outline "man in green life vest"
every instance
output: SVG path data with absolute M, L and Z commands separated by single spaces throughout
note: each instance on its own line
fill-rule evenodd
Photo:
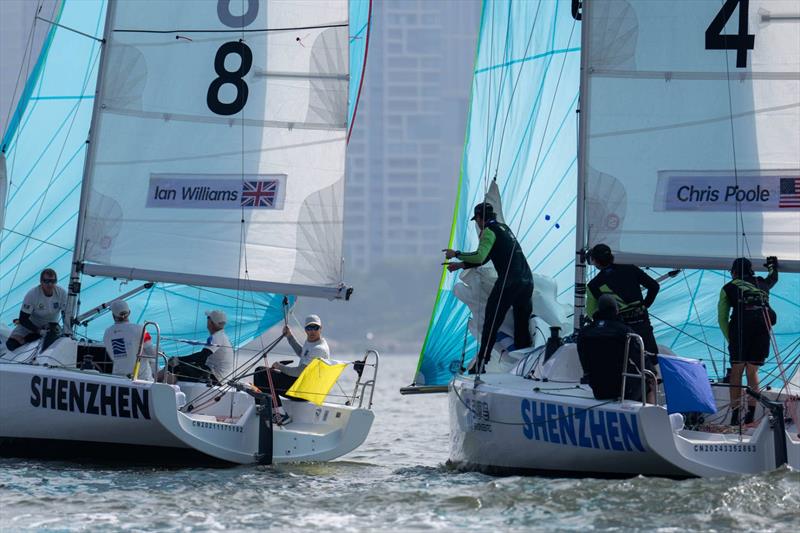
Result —
M 531 346 L 532 342 L 529 326 L 532 309 L 533 278 L 527 260 L 510 228 L 498 221 L 492 205 L 484 202 L 475 206 L 473 218 L 481 232 L 477 251 L 465 252 L 449 249 L 444 250 L 447 259 L 457 258 L 462 261 L 449 263 L 447 267 L 451 273 L 460 269 L 475 268 L 491 261 L 497 273 L 498 278 L 487 300 L 479 350 L 475 362 L 470 371 L 480 372 L 483 367 L 490 359 L 492 348 L 496 341 L 497 333 L 509 309 L 513 307 L 514 327 L 514 349 L 521 349 Z
M 635 265 L 616 264 L 610 247 L 605 244 L 597 244 L 589 251 L 589 257 L 593 265 L 599 269 L 598 273 L 587 285 L 586 311 L 587 317 L 593 317 L 598 308 L 597 303 L 602 294 L 609 294 L 616 300 L 619 311 L 619 318 L 630 327 L 642 338 L 646 351 L 654 354 L 659 352 L 649 317 L 648 308 L 653 304 L 660 288 L 659 283 Z M 642 286 L 648 291 L 645 297 L 642 293 Z
M 734 260 L 731 269 L 732 280 L 723 286 L 719 296 L 718 309 L 718 320 L 721 331 L 728 342 L 731 363 L 730 386 L 730 396 L 732 411 L 731 425 L 739 425 L 742 377 L 745 370 L 748 384 L 754 391 L 759 389 L 758 369 L 769 356 L 771 329 L 777 318 L 769 304 L 769 291 L 778 281 L 778 261 L 776 256 L 768 257 L 764 266 L 768 269 L 768 276 L 764 278 L 755 276 L 750 259 L 742 257 Z M 744 424 L 753 423 L 756 401 L 752 396 L 748 401 L 748 410 L 744 420 Z

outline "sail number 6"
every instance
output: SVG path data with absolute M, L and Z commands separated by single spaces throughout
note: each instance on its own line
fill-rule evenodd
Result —
M 748 18 L 749 0 L 726 0 L 720 10 L 707 28 L 705 35 L 705 49 L 710 50 L 737 50 L 737 68 L 747 68 L 747 51 L 754 49 L 755 36 L 748 33 Z M 738 4 L 738 34 L 721 34 L 736 9 Z
M 246 104 L 249 93 L 249 89 L 243 78 L 251 70 L 253 58 L 251 49 L 241 40 L 226 42 L 220 46 L 214 58 L 214 69 L 218 77 L 212 80 L 207 93 L 207 107 L 216 114 L 227 116 L 235 114 L 242 110 Z M 259 7 L 259 0 L 247 0 L 248 6 L 244 14 L 239 16 L 233 15 L 230 10 L 231 0 L 218 0 L 217 11 L 219 20 L 225 25 L 232 28 L 244 28 L 256 20 Z M 232 102 L 224 103 L 219 98 L 219 92 L 224 84 L 233 84 L 236 88 L 236 96 Z M 240 65 L 236 70 L 230 71 L 225 68 L 225 59 L 232 54 L 239 55 Z

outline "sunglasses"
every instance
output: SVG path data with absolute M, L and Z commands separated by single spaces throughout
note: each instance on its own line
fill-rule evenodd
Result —
M 321 329 L 321 326 L 312 324 L 312 325 L 305 326 L 305 330 L 308 331 L 317 331 Z
M 49 284 L 53 285 L 57 283 L 57 280 L 55 279 L 42 279 L 41 282 L 43 284 Z

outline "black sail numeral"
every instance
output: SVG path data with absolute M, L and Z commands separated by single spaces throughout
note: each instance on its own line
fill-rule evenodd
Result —
M 747 51 L 754 49 L 755 36 L 748 33 L 748 20 L 749 0 L 726 0 L 718 13 L 707 28 L 705 35 L 705 48 L 709 50 L 737 50 L 737 68 L 747 68 Z M 738 6 L 739 7 L 738 34 L 722 34 L 727 23 Z
M 218 50 L 214 60 L 214 69 L 218 76 L 210 84 L 207 94 L 207 104 L 210 110 L 216 114 L 228 116 L 237 113 L 243 109 L 247 101 L 249 90 L 247 85 L 243 78 L 249 71 L 252 66 L 253 58 L 251 49 L 243 42 L 232 41 L 223 44 Z M 222 103 L 219 98 L 219 92 L 224 84 L 233 84 L 237 90 L 236 98 L 231 103 Z M 241 60 L 239 68 L 234 71 L 228 71 L 225 67 L 225 60 L 229 54 L 237 54 Z

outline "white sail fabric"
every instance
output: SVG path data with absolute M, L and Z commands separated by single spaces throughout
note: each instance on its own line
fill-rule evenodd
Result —
M 800 270 L 800 22 L 800 4 L 795 0 L 698 0 L 677 3 L 671 0 L 607 0 L 584 2 L 585 60 L 588 76 L 582 102 L 586 115 L 585 177 L 587 244 L 606 243 L 612 247 L 618 260 L 665 267 L 728 268 L 733 257 L 779 256 L 783 270 Z M 745 12 L 746 27 L 738 20 Z
M 234 288 L 247 288 L 284 293 L 337 296 L 340 286 L 345 151 L 348 107 L 348 5 L 346 0 L 269 0 L 190 2 L 159 1 L 111 3 L 92 158 L 89 164 L 88 207 L 81 241 L 86 273 Z

